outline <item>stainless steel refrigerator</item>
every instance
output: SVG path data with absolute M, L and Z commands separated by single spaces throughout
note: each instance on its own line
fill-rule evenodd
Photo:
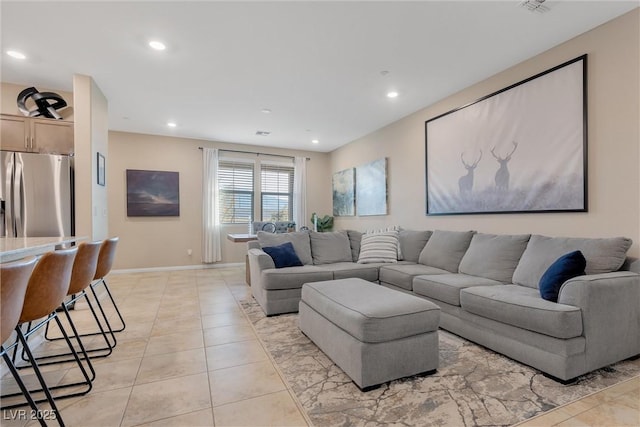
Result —
M 0 190 L 0 235 L 4 237 L 46 237 L 69 236 L 74 234 L 73 213 L 73 172 L 70 156 L 0 151 L 0 174 L 2 178 Z

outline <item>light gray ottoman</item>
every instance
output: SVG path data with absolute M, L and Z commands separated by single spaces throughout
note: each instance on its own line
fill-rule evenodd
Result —
M 299 328 L 364 391 L 391 380 L 418 374 L 435 372 L 439 363 L 438 343 L 439 307 L 429 301 L 356 278 L 304 283 L 299 308 Z

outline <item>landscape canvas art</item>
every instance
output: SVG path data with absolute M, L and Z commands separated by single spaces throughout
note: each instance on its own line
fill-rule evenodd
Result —
M 180 216 L 179 190 L 179 172 L 135 170 L 127 170 L 127 216 L 135 217 L 140 216 Z
M 356 211 L 359 216 L 387 215 L 387 194 L 386 171 L 386 157 L 357 167 L 356 170 Z
M 355 171 L 353 167 L 333 174 L 332 182 L 333 194 L 333 216 L 355 216 Z
M 426 214 L 431 215 L 485 213 L 587 211 L 586 162 L 586 54 L 465 106 L 429 120 L 425 124 L 427 203 Z

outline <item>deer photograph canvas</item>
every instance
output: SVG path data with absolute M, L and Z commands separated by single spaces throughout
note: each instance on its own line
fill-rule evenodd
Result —
M 426 177 L 426 215 L 497 213 L 573 212 L 587 211 L 586 169 L 587 165 L 587 123 L 586 84 L 587 56 L 583 55 L 484 97 L 474 102 L 436 117 L 425 122 Z

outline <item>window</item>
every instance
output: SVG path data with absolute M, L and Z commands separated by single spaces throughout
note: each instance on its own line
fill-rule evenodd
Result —
M 220 219 L 221 223 L 234 224 L 251 222 L 253 219 L 254 197 L 253 184 L 254 186 L 254 164 L 243 162 L 224 160 L 220 159 L 218 169 L 218 178 Z
M 261 168 L 261 215 L 262 221 L 293 221 L 293 190 L 294 170 L 293 166 L 278 165 L 262 163 Z

